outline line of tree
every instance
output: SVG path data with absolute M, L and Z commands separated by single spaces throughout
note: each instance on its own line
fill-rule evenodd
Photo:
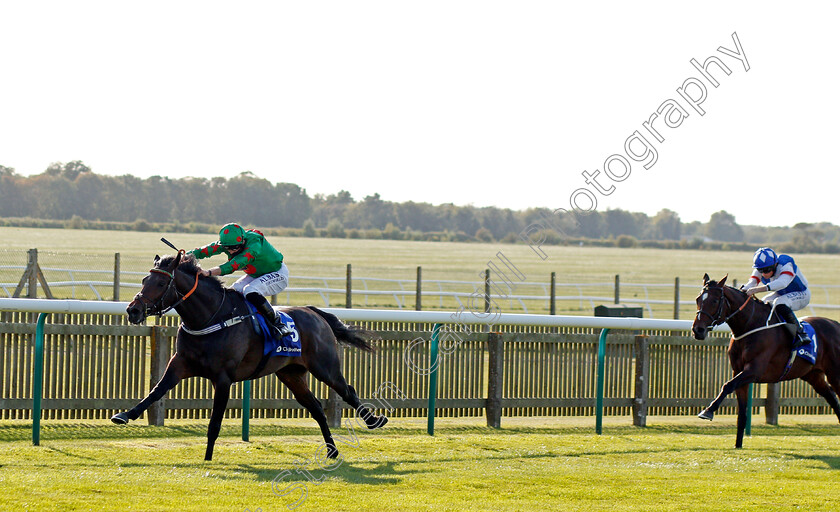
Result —
M 535 208 L 519 211 L 494 207 L 459 206 L 452 204 L 435 205 L 411 201 L 399 203 L 383 200 L 378 193 L 356 200 L 346 190 L 330 195 L 317 194 L 311 197 L 297 184 L 271 182 L 247 172 L 231 177 L 169 179 L 158 175 L 143 179 L 129 175 L 113 176 L 96 174 L 81 161 L 51 164 L 43 173 L 27 177 L 17 174 L 14 169 L 0 165 L 0 219 L 46 219 L 69 222 L 70 226 L 123 223 L 138 229 L 157 224 L 190 228 L 194 231 L 236 220 L 247 225 L 279 229 L 287 235 L 434 240 L 468 240 L 517 242 L 524 227 L 552 214 L 547 208 Z M 605 240 L 614 245 L 626 247 L 645 245 L 643 241 L 659 241 L 661 246 L 695 246 L 712 241 L 733 244 L 789 243 L 812 252 L 840 252 L 840 228 L 831 224 L 800 224 L 791 228 L 771 228 L 739 225 L 734 216 L 725 211 L 715 212 L 707 223 L 683 223 L 676 212 L 665 208 L 654 216 L 620 209 L 611 209 L 578 217 L 579 225 L 566 225 L 566 235 L 576 240 Z M 553 243 L 569 243 L 557 237 Z

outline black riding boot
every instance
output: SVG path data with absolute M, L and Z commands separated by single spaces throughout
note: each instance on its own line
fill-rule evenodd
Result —
M 266 298 L 262 295 L 256 292 L 252 292 L 246 295 L 246 298 L 249 302 L 256 307 L 257 311 L 264 316 L 269 326 L 274 332 L 280 338 L 292 333 L 292 332 L 282 321 Z
M 801 325 L 790 307 L 784 304 L 778 304 L 776 309 L 780 316 L 787 322 L 797 327 L 797 330 L 793 340 L 793 351 L 804 345 L 808 344 L 810 341 Z

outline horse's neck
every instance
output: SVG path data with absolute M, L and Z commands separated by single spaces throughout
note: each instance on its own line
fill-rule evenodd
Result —
M 739 292 L 733 287 L 729 293 L 728 299 L 733 309 L 727 314 L 732 316 L 727 323 L 735 334 L 738 335 L 753 329 L 760 327 L 766 323 L 769 311 L 764 303 L 754 299 L 750 299 L 747 295 Z M 734 314 L 745 302 L 749 302 L 736 314 Z
M 200 280 L 195 290 L 188 298 L 175 308 L 181 317 L 182 321 L 192 328 L 204 327 L 209 322 L 214 319 L 225 298 L 225 292 L 220 292 L 213 286 Z M 193 282 L 188 279 L 183 279 L 184 285 L 178 286 L 178 290 L 181 295 L 186 295 L 193 288 Z

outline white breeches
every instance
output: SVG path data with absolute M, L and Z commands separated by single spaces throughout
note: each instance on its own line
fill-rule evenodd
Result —
M 793 292 L 782 295 L 780 295 L 776 292 L 774 292 L 762 299 L 765 303 L 776 305 L 781 304 L 785 304 L 793 311 L 801 310 L 809 304 L 811 297 L 810 290 L 807 289 L 802 292 Z
M 246 275 L 234 282 L 232 286 L 235 290 L 247 296 L 250 292 L 256 292 L 264 296 L 269 296 L 281 293 L 288 285 L 289 273 L 288 268 L 284 262 L 278 271 L 268 273 L 256 278 Z

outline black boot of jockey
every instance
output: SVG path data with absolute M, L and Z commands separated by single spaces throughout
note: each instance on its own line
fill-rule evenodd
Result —
M 809 343 L 810 341 L 801 325 L 790 307 L 784 304 L 777 304 L 776 309 L 780 316 L 788 323 L 796 326 L 797 330 L 794 336 L 793 343 L 793 350 L 796 350 L 800 347 Z
M 292 334 L 292 330 L 282 323 L 280 316 L 276 314 L 275 310 L 264 296 L 256 292 L 252 292 L 247 294 L 246 298 L 251 304 L 255 306 L 258 312 L 264 316 L 269 326 L 280 339 L 287 335 Z

